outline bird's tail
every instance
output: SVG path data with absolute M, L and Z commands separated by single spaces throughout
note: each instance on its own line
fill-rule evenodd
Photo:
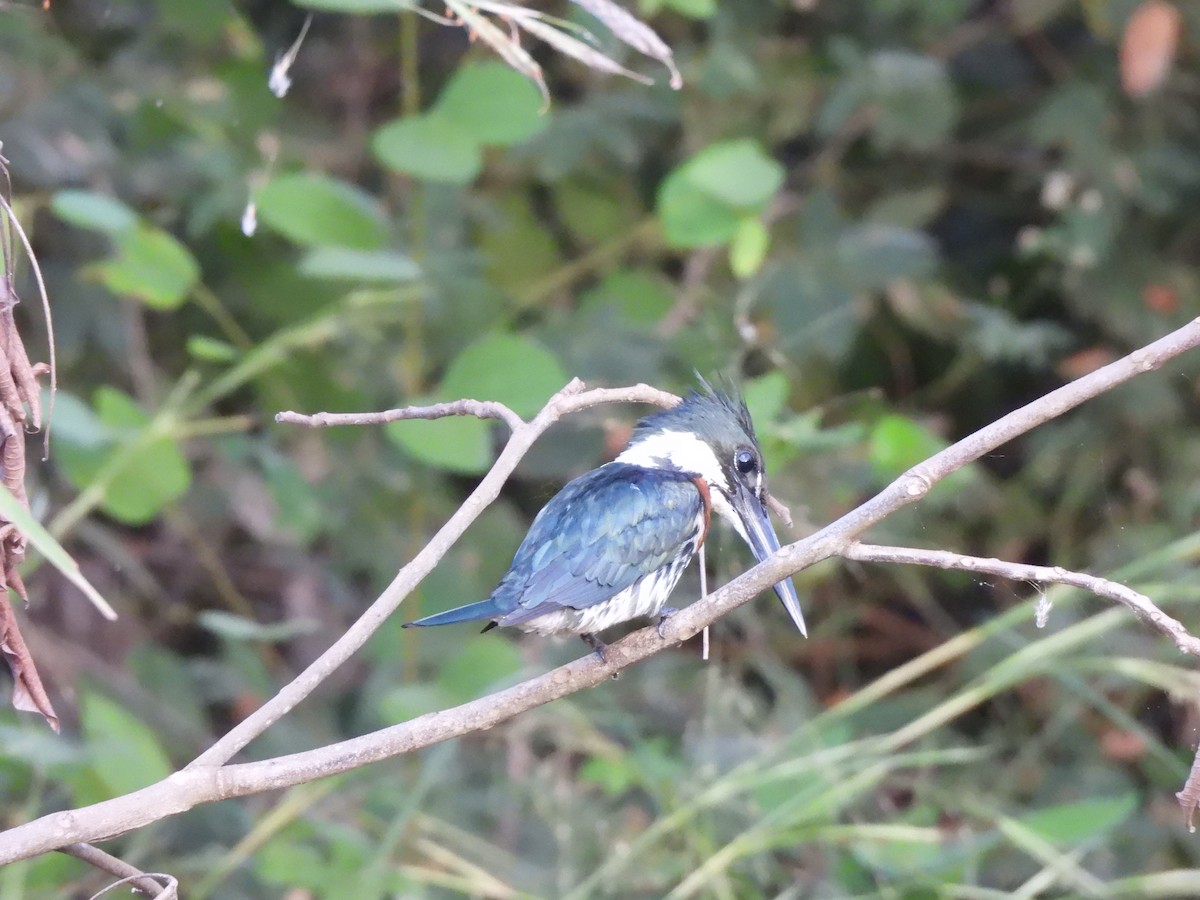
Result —
M 499 618 L 503 613 L 494 600 L 489 598 L 485 600 L 458 607 L 411 622 L 404 623 L 403 627 L 419 627 L 443 625 L 463 622 Z

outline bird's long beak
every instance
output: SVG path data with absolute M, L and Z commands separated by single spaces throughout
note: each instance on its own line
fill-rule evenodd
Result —
M 761 562 L 780 549 L 780 544 L 769 519 L 766 507 L 753 493 L 739 483 L 732 503 L 735 512 L 743 525 L 746 538 L 757 560 Z M 774 585 L 774 590 L 802 635 L 807 636 L 806 626 L 792 579 L 788 578 Z

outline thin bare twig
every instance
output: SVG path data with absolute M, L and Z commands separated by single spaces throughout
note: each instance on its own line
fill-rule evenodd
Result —
M 565 413 L 607 402 L 630 401 L 672 405 L 673 396 L 642 385 L 633 388 L 588 391 L 576 380 L 553 397 L 538 416 L 515 431 L 493 469 L 442 530 L 395 579 L 360 620 L 323 657 L 187 768 L 139 791 L 79 809 L 52 813 L 0 834 L 0 865 L 29 857 L 75 842 L 105 839 L 185 811 L 198 804 L 277 789 L 323 777 L 491 727 L 539 705 L 601 683 L 616 672 L 696 633 L 781 580 L 816 562 L 841 553 L 867 529 L 900 508 L 919 500 L 939 481 L 993 449 L 1146 371 L 1200 345 L 1200 318 L 1140 350 L 1091 373 L 1001 418 L 902 474 L 878 495 L 813 535 L 789 545 L 722 588 L 666 620 L 663 639 L 655 627 L 642 629 L 609 646 L 603 661 L 592 654 L 520 684 L 454 708 L 431 713 L 367 735 L 301 753 L 239 765 L 221 765 L 300 701 L 360 645 L 444 554 L 474 517 L 497 495 L 499 488 L 536 437 Z
M 402 420 L 425 419 L 436 419 L 451 416 L 471 416 L 482 419 L 496 419 L 504 421 L 513 432 L 526 424 L 523 419 L 507 406 L 499 402 L 462 399 L 420 407 L 407 407 L 378 412 L 356 413 L 337 413 L 319 412 L 311 415 L 288 411 L 279 412 L 275 418 L 277 422 L 316 428 L 347 426 L 378 425 Z
M 62 848 L 60 852 L 74 857 L 98 869 L 120 879 L 93 896 L 97 897 L 123 884 L 130 884 L 157 900 L 175 900 L 178 896 L 178 883 L 174 877 L 159 873 L 146 873 L 101 849 L 86 843 L 75 843 Z
M 865 544 L 852 542 L 838 554 L 856 561 L 908 564 L 986 573 L 1019 581 L 1023 580 L 1046 583 L 1057 583 L 1074 586 L 1125 605 L 1173 640 L 1180 652 L 1200 657 L 1200 639 L 1192 635 L 1183 624 L 1160 609 L 1149 597 L 1122 584 L 1096 576 L 1070 571 L 1057 566 L 1039 566 L 964 555 L 952 552 Z

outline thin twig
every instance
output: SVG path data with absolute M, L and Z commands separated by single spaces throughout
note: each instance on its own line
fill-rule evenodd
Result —
M 463 399 L 421 407 L 407 407 L 377 412 L 355 413 L 336 413 L 320 412 L 310 415 L 287 411 L 276 413 L 275 420 L 280 423 L 295 424 L 315 428 L 350 426 L 378 425 L 402 420 L 425 419 L 435 419 L 453 416 L 471 416 L 482 419 L 496 419 L 504 421 L 513 432 L 526 424 L 524 420 L 503 403 Z
M 1031 565 L 987 558 L 962 555 L 955 552 L 864 544 L 853 542 L 843 549 L 839 555 L 856 561 L 907 564 L 986 573 L 1019 581 L 1023 580 L 1046 583 L 1058 583 L 1077 587 L 1125 605 L 1173 640 L 1180 652 L 1200 657 L 1200 639 L 1190 634 L 1183 624 L 1160 609 L 1149 597 L 1122 584 L 1096 576 L 1066 570 L 1061 567 Z
M 177 896 L 177 881 L 171 876 L 159 873 L 146 873 L 126 862 L 88 843 L 75 843 L 62 848 L 60 852 L 74 857 L 121 880 L 108 886 L 96 896 L 106 893 L 119 885 L 128 883 L 157 900 L 174 900 Z

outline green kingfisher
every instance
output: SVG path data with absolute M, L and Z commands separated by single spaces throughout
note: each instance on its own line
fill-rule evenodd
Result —
M 720 391 L 703 382 L 703 391 L 692 391 L 679 405 L 643 418 L 635 425 L 628 446 L 612 461 L 567 483 L 536 516 L 510 567 L 489 598 L 407 623 L 405 627 L 490 620 L 484 631 L 497 626 L 512 626 L 541 634 L 578 634 L 602 656 L 603 645 L 594 633 L 636 618 L 670 615 L 666 601 L 708 533 L 714 512 L 732 526 L 761 562 L 780 547 L 766 509 L 767 488 L 762 456 L 747 406 L 736 393 Z M 787 578 L 773 587 L 796 626 L 806 636 L 806 627 L 793 583 Z

